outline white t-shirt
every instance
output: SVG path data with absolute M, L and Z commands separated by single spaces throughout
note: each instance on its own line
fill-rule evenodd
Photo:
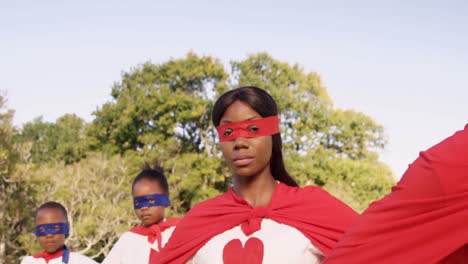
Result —
M 153 244 L 149 243 L 146 236 L 145 236 L 130 232 L 125 232 L 119 239 L 114 246 L 102 263 L 103 264 L 148 264 L 151 248 L 159 252 L 158 243 L 156 239 Z M 161 239 L 162 237 L 161 245 L 164 246 L 167 242 L 173 231 L 176 227 L 170 227 L 161 232 Z
M 239 225 L 212 238 L 201 248 L 188 263 L 203 264 L 207 263 L 214 264 L 244 263 L 243 258 L 263 260 L 257 263 L 291 263 L 298 264 L 305 263 L 309 264 L 320 263 L 324 260 L 324 255 L 298 230 L 290 226 L 281 224 L 270 219 L 264 218 L 261 223 L 261 229 L 250 235 L 246 236 Z
M 57 258 L 52 259 L 47 263 L 44 258 L 35 258 L 32 256 L 26 256 L 21 262 L 21 264 L 62 264 L 62 258 L 61 256 Z M 70 252 L 69 260 L 68 264 L 98 264 L 98 263 L 91 259 L 85 256 L 75 252 Z

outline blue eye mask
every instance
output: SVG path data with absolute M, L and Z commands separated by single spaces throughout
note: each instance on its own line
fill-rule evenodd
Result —
M 144 207 L 163 206 L 170 206 L 170 202 L 169 197 L 167 194 L 149 194 L 151 195 L 138 196 L 134 197 L 134 210 L 139 209 Z
M 45 236 L 49 234 L 63 234 L 67 236 L 69 235 L 69 224 L 67 223 L 50 223 L 52 224 L 47 224 L 37 225 L 35 228 L 35 232 L 36 236 Z

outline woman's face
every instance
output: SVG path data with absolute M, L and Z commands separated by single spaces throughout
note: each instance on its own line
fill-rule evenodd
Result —
M 270 161 L 272 153 L 272 136 L 261 136 L 251 138 L 239 137 L 234 140 L 221 142 L 221 148 L 224 157 L 235 176 L 243 177 L 254 176 L 266 173 L 271 175 L 270 166 Z M 221 118 L 220 125 L 236 122 L 259 119 L 264 118 L 247 104 L 241 101 L 236 101 L 228 107 Z M 253 125 L 250 129 L 256 129 Z

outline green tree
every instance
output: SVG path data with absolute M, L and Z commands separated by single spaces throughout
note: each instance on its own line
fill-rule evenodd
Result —
M 12 120 L 14 112 L 6 108 L 6 101 L 4 96 L 0 95 L 0 220 L 0 263 L 14 263 L 17 259 L 16 257 L 25 253 L 18 238 L 19 234 L 28 228 L 26 221 L 28 219 L 30 211 L 30 201 L 34 199 L 34 193 L 21 177 L 15 177 L 14 172 L 15 166 L 19 159 L 19 152 L 13 142 L 13 133 Z
M 215 196 L 226 190 L 229 185 L 229 172 L 222 162 L 220 158 L 210 156 L 205 153 L 184 153 L 164 161 L 164 167 L 167 168 L 168 181 L 171 194 L 171 208 L 175 214 L 182 215 L 195 204 L 199 202 Z
M 51 150 L 55 149 L 57 145 L 57 139 L 54 133 L 53 124 L 48 122 L 44 122 L 41 117 L 37 117 L 31 122 L 25 123 L 15 136 L 15 142 L 22 144 L 28 142 L 32 144 L 30 151 L 31 155 L 30 156 L 31 160 L 36 163 L 48 161 L 52 158 L 50 154 Z
M 30 142 L 32 144 L 30 157 L 33 163 L 42 163 L 52 161 L 62 160 L 66 163 L 73 163 L 85 157 L 88 146 L 86 135 L 86 124 L 84 120 L 74 114 L 66 114 L 57 119 L 55 123 L 47 122 L 43 121 L 41 116 L 31 122 L 24 124 L 20 130 L 15 134 L 15 142 L 22 144 Z
M 209 123 L 209 110 L 214 91 L 221 91 L 226 89 L 225 81 L 227 77 L 222 64 L 217 60 L 210 57 L 200 57 L 190 52 L 185 59 L 174 60 L 158 65 L 146 63 L 128 73 L 124 73 L 121 82 L 114 85 L 112 92 L 113 101 L 104 105 L 94 113 L 96 117 L 90 133 L 94 138 L 93 143 L 94 149 L 103 149 L 112 153 L 124 153 L 129 150 L 145 154 L 154 152 L 161 157 L 169 157 L 175 154 L 190 152 L 195 152 L 199 153 L 205 151 L 209 153 L 211 144 L 208 139 L 210 130 Z

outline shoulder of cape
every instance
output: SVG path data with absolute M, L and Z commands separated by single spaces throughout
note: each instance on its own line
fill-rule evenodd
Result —
M 219 205 L 224 203 L 228 203 L 233 200 L 230 197 L 230 190 L 228 190 L 228 191 L 222 194 L 220 194 L 214 197 L 198 203 L 191 208 L 187 213 L 184 218 L 192 213 L 196 211 L 214 207 L 219 207 Z

